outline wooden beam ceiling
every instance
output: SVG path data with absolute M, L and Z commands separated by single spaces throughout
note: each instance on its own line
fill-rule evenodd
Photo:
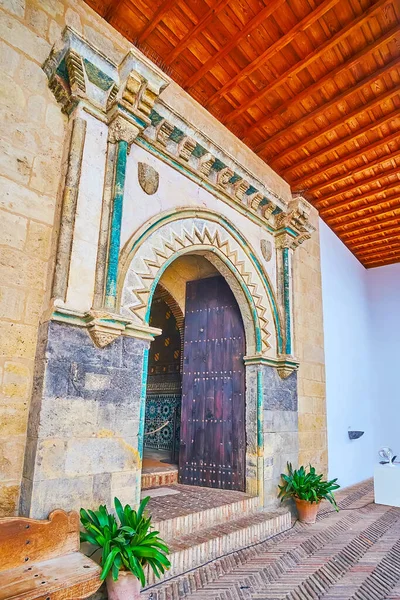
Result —
M 167 67 L 170 75 L 195 98 L 288 181 L 294 192 L 300 192 L 320 210 L 320 215 L 366 267 L 375 267 L 400 261 L 400 3 L 396 0 L 154 0 L 144 3 L 131 0 L 86 0 L 88 4 L 152 59 Z

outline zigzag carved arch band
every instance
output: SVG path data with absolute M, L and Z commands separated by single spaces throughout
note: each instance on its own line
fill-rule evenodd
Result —
M 162 215 L 149 227 L 142 229 L 129 240 L 122 251 L 120 259 L 120 271 L 118 285 L 119 295 L 118 302 L 121 313 L 141 324 L 148 324 L 152 297 L 157 284 L 163 272 L 179 255 L 190 253 L 202 254 L 216 267 L 227 280 L 237 298 L 243 316 L 246 332 L 247 352 L 265 352 L 271 348 L 280 354 L 283 347 L 281 320 L 274 292 L 268 278 L 250 245 L 227 219 L 208 211 L 195 211 L 188 209 Z M 274 334 L 270 339 L 272 329 Z

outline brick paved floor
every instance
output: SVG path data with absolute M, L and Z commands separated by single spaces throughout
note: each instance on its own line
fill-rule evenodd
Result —
M 224 490 L 176 484 L 168 486 L 171 490 L 176 490 L 179 494 L 168 496 L 153 497 L 150 501 L 148 507 L 149 512 L 151 513 L 154 521 L 160 521 L 174 518 L 234 503 L 250 498 L 246 493 L 228 490 Z
M 400 600 L 400 509 L 374 504 L 372 482 L 365 482 L 336 495 L 342 511 L 333 513 L 330 505 L 321 506 L 317 524 L 309 526 L 295 523 L 292 529 L 256 546 L 236 552 L 153 588 L 143 593 L 145 600 L 174 600 L 180 598 L 191 600 L 339 600 Z

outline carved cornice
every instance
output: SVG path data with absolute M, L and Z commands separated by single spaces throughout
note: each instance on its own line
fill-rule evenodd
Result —
M 113 143 L 123 139 L 130 145 L 135 142 L 146 145 L 164 161 L 167 156 L 174 167 L 189 177 L 195 177 L 203 187 L 220 198 L 234 205 L 278 235 L 287 234 L 276 243 L 296 247 L 311 235 L 314 229 L 308 221 L 310 205 L 300 197 L 289 202 L 278 195 L 229 154 L 187 121 L 159 100 L 159 96 L 170 80 L 162 71 L 136 49 L 132 49 L 118 66 L 111 61 L 68 26 L 64 31 L 60 42 L 54 46 L 43 66 L 49 80 L 49 84 L 63 111 L 70 115 L 79 104 L 110 126 L 109 140 Z
M 140 131 L 150 125 L 149 115 L 161 91 L 169 84 L 169 79 L 160 70 L 137 51 L 131 50 L 118 67 L 70 27 L 66 27 L 59 43 L 54 46 L 49 57 L 44 63 L 43 68 L 49 80 L 49 85 L 64 112 L 70 114 L 80 101 L 92 109 L 92 114 L 98 112 L 102 119 L 113 123 L 117 113 L 126 111 L 128 121 L 134 122 Z

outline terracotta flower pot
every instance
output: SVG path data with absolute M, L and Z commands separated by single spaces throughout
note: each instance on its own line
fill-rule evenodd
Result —
M 312 503 L 306 500 L 302 500 L 295 497 L 295 502 L 298 514 L 299 521 L 304 523 L 311 524 L 316 522 L 316 518 L 319 508 L 320 502 L 316 503 L 316 502 Z
M 111 575 L 106 578 L 108 598 L 110 600 L 140 600 L 140 581 L 129 571 L 120 571 L 117 581 L 114 581 Z

